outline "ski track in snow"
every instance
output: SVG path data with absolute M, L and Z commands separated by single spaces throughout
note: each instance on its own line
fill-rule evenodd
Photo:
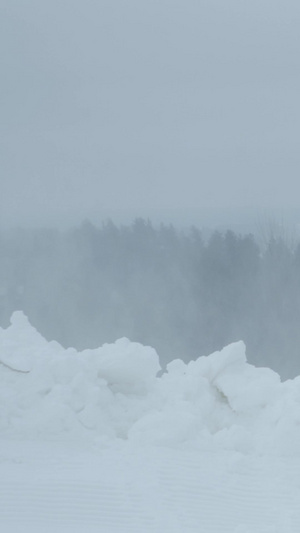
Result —
M 156 532 L 255 533 L 295 533 L 300 531 L 300 459 L 284 457 L 263 457 L 238 454 L 234 452 L 214 453 L 200 453 L 195 450 L 174 450 L 156 447 L 133 448 L 124 443 L 112 449 L 66 443 L 2 440 L 0 448 L 0 531 L 4 533 L 33 532 L 82 532 L 87 531 L 103 533 Z

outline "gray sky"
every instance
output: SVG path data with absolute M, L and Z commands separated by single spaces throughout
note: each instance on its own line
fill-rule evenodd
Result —
M 300 161 L 299 138 L 300 114 L 300 0 L 47 0 L 0 0 L 1 100 L 1 224 L 79 222 L 85 217 L 96 219 L 119 215 L 148 216 L 156 211 L 171 214 L 205 212 L 215 209 L 247 209 L 298 208 L 300 195 Z

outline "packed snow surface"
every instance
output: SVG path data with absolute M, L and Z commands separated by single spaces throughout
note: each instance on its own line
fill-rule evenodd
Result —
M 150 531 L 231 533 L 276 532 L 300 532 L 300 378 L 284 382 L 270 369 L 253 367 L 247 363 L 244 342 L 237 342 L 220 351 L 186 364 L 179 360 L 172 361 L 162 374 L 156 350 L 125 339 L 97 348 L 78 352 L 73 348 L 65 349 L 55 342 L 47 342 L 30 324 L 22 312 L 14 312 L 8 329 L 0 329 L 0 531 L 84 531 L 115 532 Z

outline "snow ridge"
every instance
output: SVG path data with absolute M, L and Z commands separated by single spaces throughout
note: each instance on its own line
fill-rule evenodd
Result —
M 220 351 L 187 364 L 180 360 L 171 361 L 162 377 L 157 377 L 160 367 L 158 356 L 154 349 L 122 339 L 97 349 L 78 352 L 74 348 L 65 349 L 55 342 L 47 342 L 30 324 L 21 311 L 13 313 L 10 327 L 0 330 L 0 431 L 2 435 L 45 438 L 62 436 L 70 438 L 79 437 L 96 439 L 103 444 L 125 439 L 137 445 L 149 445 L 206 450 L 233 450 L 246 454 L 254 452 L 260 454 L 300 455 L 300 378 L 281 383 L 279 376 L 268 368 L 256 368 L 246 362 L 244 342 L 233 343 Z

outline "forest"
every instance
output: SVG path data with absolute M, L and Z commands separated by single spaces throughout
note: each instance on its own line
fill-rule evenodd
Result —
M 18 229 L 2 232 L 0 236 L 1 261 L 0 266 L 0 325 L 7 328 L 12 311 L 23 310 L 32 324 L 49 340 L 56 340 L 65 347 L 72 346 L 78 349 L 91 348 L 125 337 L 156 348 L 163 366 L 176 357 L 187 361 L 211 353 L 234 341 L 243 340 L 246 345 L 248 361 L 258 366 L 268 366 L 277 371 L 284 380 L 300 374 L 300 243 L 290 245 L 282 235 L 271 234 L 262 246 L 252 234 L 238 234 L 233 231 L 214 231 L 207 237 L 196 227 L 180 230 L 171 225 L 154 225 L 148 220 L 137 218 L 132 224 L 118 226 L 109 220 L 97 227 L 87 220 L 77 227 L 63 231 L 56 229 Z

